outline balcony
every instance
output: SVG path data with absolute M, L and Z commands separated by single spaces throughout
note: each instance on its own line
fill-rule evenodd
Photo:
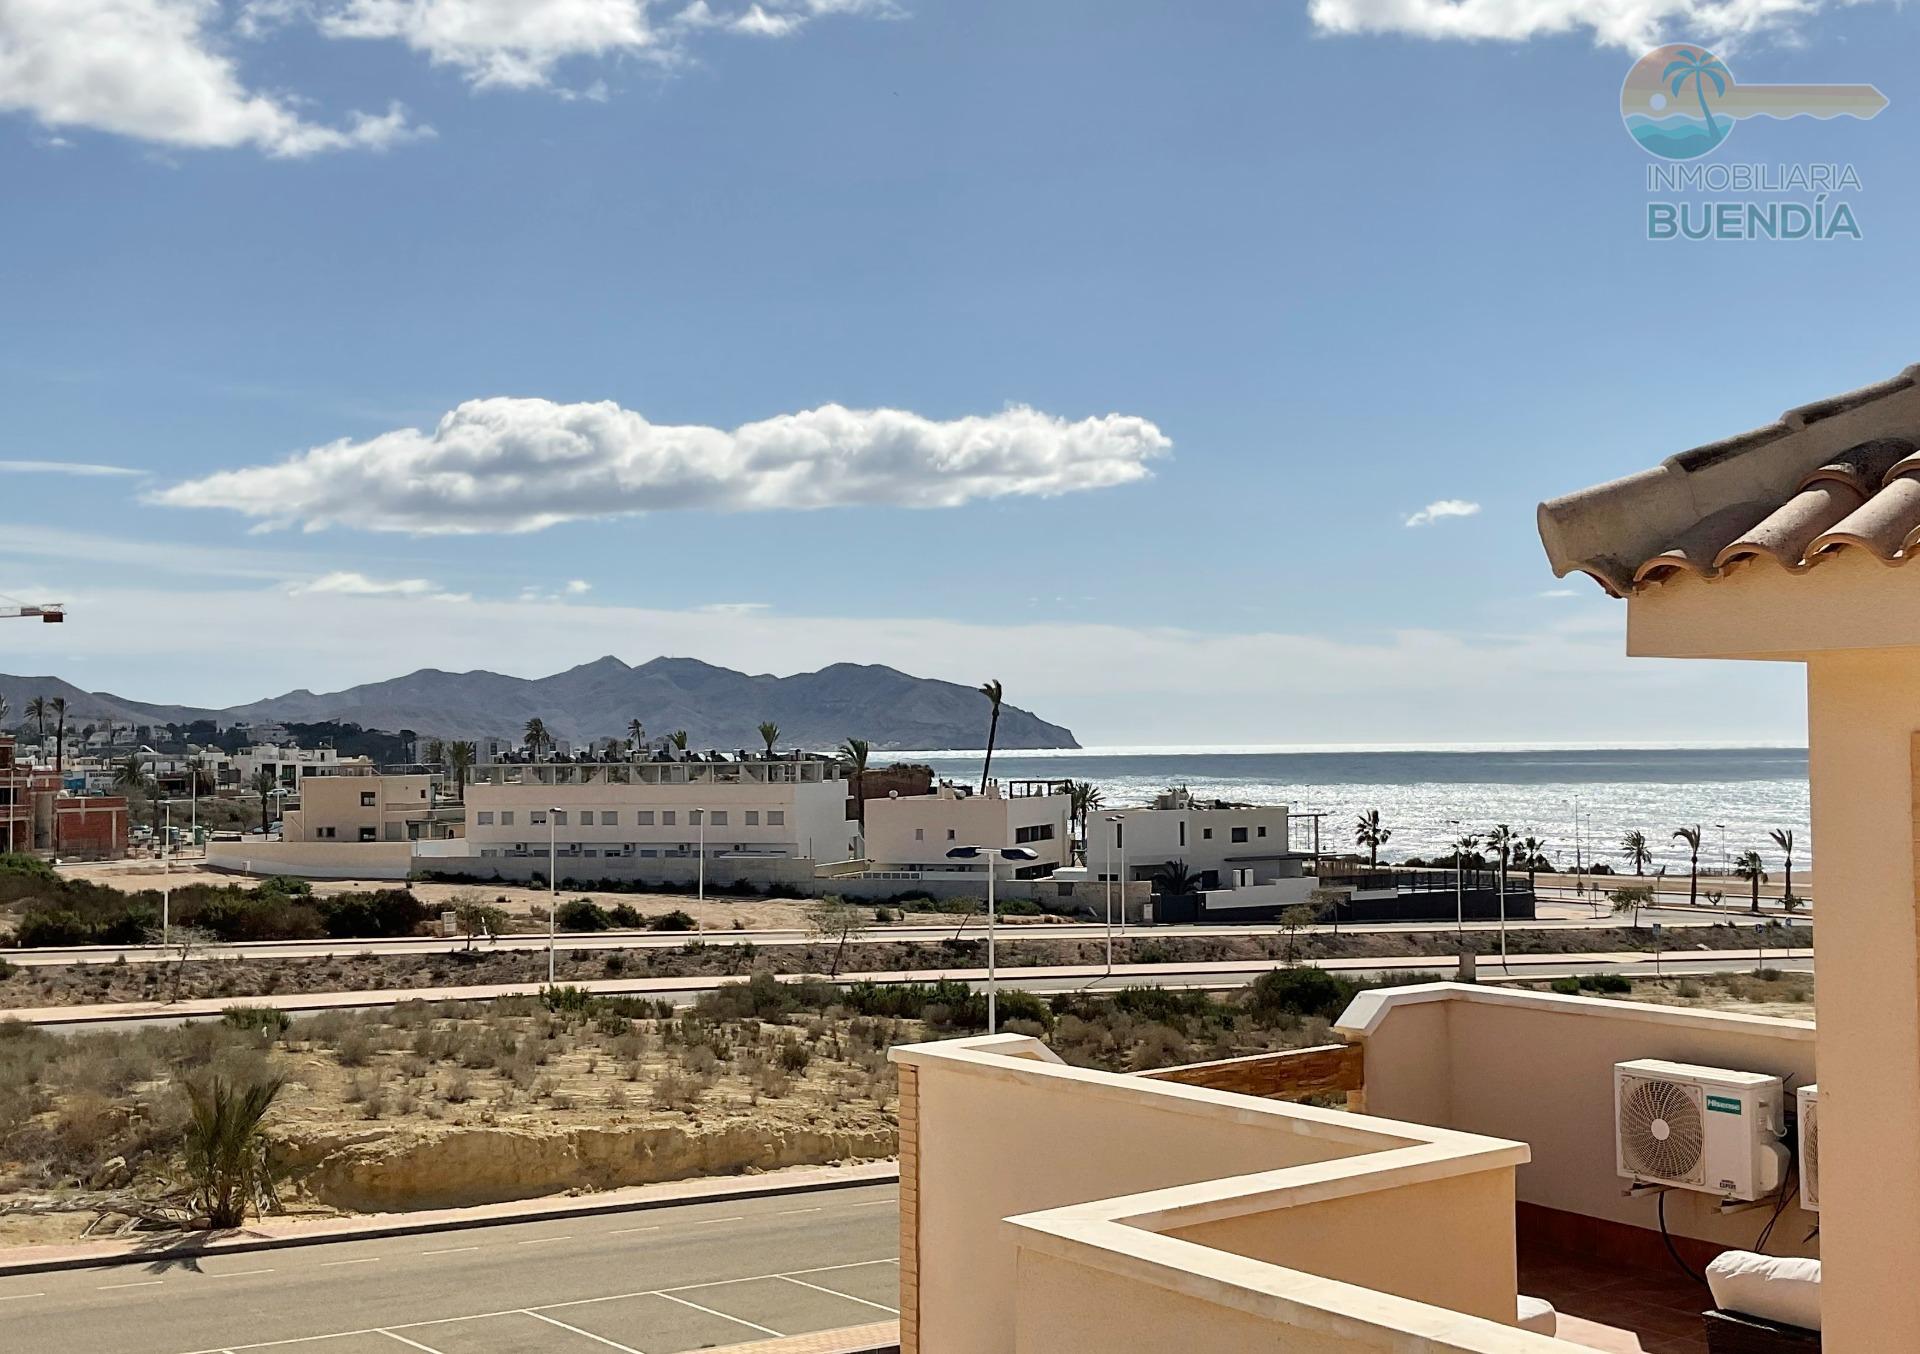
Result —
M 1813 1079 L 1810 1024 L 1437 983 L 1363 994 L 1340 1020 L 1338 1045 L 1127 1076 L 1064 1066 L 1036 1039 L 1008 1036 L 896 1048 L 902 1083 L 902 1348 L 905 1354 L 1057 1354 L 1170 1344 L 1194 1354 L 1263 1348 L 1546 1354 L 1551 1350 L 1690 1354 L 1703 1348 L 1701 1311 L 1712 1304 L 1666 1257 L 1651 1198 L 1626 1196 L 1613 1163 L 1612 1064 L 1647 1056 Z M 1722 1248 L 1751 1246 L 1766 1212 L 1724 1212 L 1710 1196 L 1670 1192 L 1665 1208 L 1675 1247 L 1697 1268 Z M 1812 1216 L 1788 1207 L 1775 1230 L 1776 1251 L 1808 1253 Z M 1521 1295 L 1547 1299 L 1560 1314 L 1553 1337 L 1518 1328 Z

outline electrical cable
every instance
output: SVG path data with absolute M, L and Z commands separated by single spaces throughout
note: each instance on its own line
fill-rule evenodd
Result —
M 1664 1206 L 1667 1191 L 1661 1190 L 1657 1197 L 1657 1206 L 1659 1229 L 1667 1250 L 1677 1267 L 1690 1278 L 1703 1287 L 1709 1287 L 1705 1278 L 1686 1263 L 1679 1253 L 1668 1230 Z

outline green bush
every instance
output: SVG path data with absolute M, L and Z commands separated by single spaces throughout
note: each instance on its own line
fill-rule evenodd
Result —
M 1555 994 L 1571 996 L 1579 994 L 1581 989 L 1579 979 L 1570 976 L 1553 979 L 1550 985 L 1550 990 Z
M 615 923 L 606 909 L 586 898 L 578 898 L 560 905 L 556 914 L 556 922 L 559 930 L 574 932 L 596 932 L 610 930 Z
M 622 902 L 615 905 L 607 911 L 607 915 L 612 925 L 624 929 L 641 929 L 645 924 L 645 917 L 630 904 Z
M 1277 969 L 1261 975 L 1249 988 L 1248 1008 L 1256 1018 L 1267 1021 L 1289 1016 L 1298 1017 L 1316 1016 L 1330 1019 L 1338 1015 L 1357 989 L 1354 985 L 1318 968 L 1303 966 Z
M 696 924 L 694 918 L 683 910 L 675 909 L 666 913 L 655 916 L 646 921 L 646 928 L 653 931 L 668 932 L 682 932 L 696 930 Z
M 594 999 L 586 989 L 571 985 L 547 985 L 540 990 L 540 998 L 547 1010 L 558 1013 L 585 1014 L 593 1007 Z
M 244 1005 L 236 1005 L 224 1008 L 221 1019 L 224 1025 L 233 1029 L 258 1031 L 271 1039 L 284 1033 L 291 1023 L 291 1018 L 285 1011 L 275 1008 Z

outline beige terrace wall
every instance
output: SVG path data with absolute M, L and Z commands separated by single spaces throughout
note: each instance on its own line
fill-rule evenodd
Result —
M 1516 1174 L 1520 1201 L 1645 1228 L 1657 1227 L 1653 1198 L 1623 1198 L 1624 1181 L 1615 1175 L 1612 1067 L 1617 1062 L 1649 1057 L 1788 1077 L 1788 1091 L 1816 1080 L 1813 1024 L 1661 1006 L 1446 984 L 1362 993 L 1335 1026 L 1338 1032 L 1365 1044 L 1368 1113 L 1528 1142 L 1533 1159 Z M 1670 1230 L 1723 1245 L 1751 1247 L 1767 1212 L 1719 1213 L 1717 1199 L 1677 1190 L 1666 1198 Z M 1819 1255 L 1819 1243 L 1803 1241 L 1818 1219 L 1795 1204 L 1783 1213 L 1769 1246 L 1775 1253 Z
M 238 843 L 210 843 L 205 860 L 208 868 L 263 875 L 282 874 L 321 879 L 349 879 L 405 881 L 411 872 L 413 857 L 412 842 L 315 842 L 245 841 Z

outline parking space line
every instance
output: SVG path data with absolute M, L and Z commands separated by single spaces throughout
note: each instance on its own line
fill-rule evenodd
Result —
M 334 1267 L 378 1262 L 384 1257 L 365 1257 L 323 1262 L 319 1267 Z
M 875 1260 L 850 1263 L 784 1272 L 784 1274 L 770 1277 L 785 1277 L 789 1275 L 827 1273 L 845 1269 L 867 1267 L 883 1264 L 899 1264 L 898 1258 L 886 1258 Z
M 209 1278 L 241 1277 L 275 1272 L 272 1266 L 238 1271 L 219 1271 L 209 1272 L 203 1271 L 202 1276 Z
M 437 1249 L 420 1252 L 423 1256 L 470 1252 L 482 1249 L 477 1245 Z
M 569 1234 L 556 1237 L 544 1237 L 520 1240 L 515 1243 L 521 1245 L 544 1244 L 573 1239 Z
M 122 1289 L 138 1288 L 159 1285 L 163 1281 L 157 1280 L 142 1281 L 98 1286 L 96 1291 L 108 1291 Z
M 655 1225 L 615 1229 L 610 1230 L 606 1235 L 621 1235 L 648 1232 L 661 1230 L 661 1225 Z
M 432 1347 L 400 1335 L 391 1330 L 383 1329 L 378 1329 L 377 1333 L 422 1352 L 422 1354 L 443 1354 L 443 1352 Z
M 743 1221 L 743 1216 L 732 1216 L 719 1218 L 692 1220 L 687 1225 L 699 1226 L 704 1225 L 713 1225 Z
M 662 1291 L 655 1295 L 680 1304 L 697 1311 L 751 1328 L 777 1338 L 784 1338 L 783 1333 L 752 1321 L 707 1307 L 676 1296 L 672 1293 Z
M 900 1314 L 899 1309 L 798 1279 L 788 1275 L 778 1276 L 782 1281 L 821 1293 L 838 1297 L 896 1315 Z
M 45 1296 L 45 1291 L 26 1293 L 0 1296 L 0 1302 L 27 1299 L 41 1297 Z
M 801 1214 L 816 1213 L 822 1211 L 820 1206 L 812 1207 L 777 1210 L 773 1216 L 787 1216 Z
M 558 1320 L 531 1309 L 523 1309 L 523 1314 L 572 1333 L 594 1341 L 625 1354 L 642 1354 L 642 1351 L 583 1329 Z

